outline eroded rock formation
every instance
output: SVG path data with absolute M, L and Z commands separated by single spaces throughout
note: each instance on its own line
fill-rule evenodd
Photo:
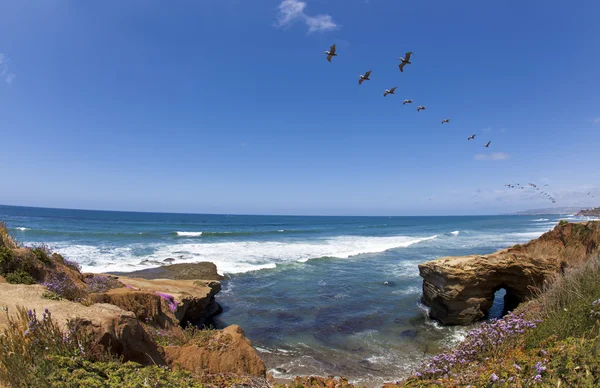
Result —
M 207 340 L 200 347 L 193 343 L 186 346 L 168 346 L 164 348 L 166 361 L 171 365 L 196 373 L 210 373 L 214 374 L 225 373 L 231 373 L 239 375 L 245 375 L 264 376 L 267 371 L 263 362 L 251 346 L 251 342 L 246 338 L 242 329 L 236 325 L 232 325 L 220 331 L 216 332 L 213 337 Z
M 524 245 L 518 245 L 487 255 L 477 255 L 454 257 L 444 257 L 419 265 L 420 274 L 423 278 L 423 302 L 430 307 L 430 316 L 444 324 L 469 324 L 486 317 L 493 303 L 495 292 L 502 288 L 506 289 L 505 308 L 510 308 L 531 297 L 552 277 L 568 268 L 581 266 L 592 255 L 598 254 L 598 248 L 600 240 L 600 222 L 591 221 L 586 223 L 570 223 L 562 222 L 551 231 Z

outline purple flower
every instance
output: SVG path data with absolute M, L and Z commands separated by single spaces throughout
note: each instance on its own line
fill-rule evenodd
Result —
M 495 382 L 498 381 L 499 377 L 494 373 L 492 373 L 491 376 L 491 380 Z
M 521 371 L 522 368 L 517 364 L 515 362 L 514 367 L 518 370 L 516 371 Z
M 178 305 L 173 296 L 171 295 L 159 292 L 156 292 L 160 297 L 164 299 L 171 310 L 173 312 L 175 312 L 177 308 Z

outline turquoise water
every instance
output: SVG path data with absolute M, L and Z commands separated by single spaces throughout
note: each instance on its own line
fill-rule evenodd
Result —
M 426 317 L 426 309 L 420 304 L 421 280 L 418 274 L 417 264 L 442 256 L 489 253 L 516 243 L 526 242 L 553 228 L 560 216 L 370 217 L 324 217 L 204 215 L 116 212 L 11 207 L 0 206 L 0 220 L 5 220 L 17 240 L 27 244 L 45 243 L 70 259 L 79 262 L 85 271 L 126 271 L 161 265 L 165 258 L 175 258 L 175 262 L 213 261 L 228 278 L 217 298 L 225 310 L 216 322 L 220 325 L 239 324 L 256 346 L 271 372 L 278 378 L 300 374 L 344 375 L 364 383 L 394 380 L 405 375 L 428 354 L 461 338 L 464 329 L 442 327 Z

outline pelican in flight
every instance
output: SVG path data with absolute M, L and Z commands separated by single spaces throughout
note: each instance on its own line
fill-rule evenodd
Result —
M 475 138 L 476 134 L 474 134 L 470 136 L 469 135 L 468 140 L 476 139 Z
M 403 105 L 407 104 L 411 104 L 413 101 L 410 99 L 406 99 L 403 101 Z
M 362 82 L 366 80 L 370 80 L 371 69 L 364 74 L 359 76 L 359 82 L 358 80 L 359 85 L 363 83 Z
M 330 47 L 329 51 L 324 51 L 324 55 L 325 53 L 327 56 L 327 60 L 331 63 L 332 57 L 337 56 L 336 51 L 336 44 L 334 44 Z
M 441 124 L 448 123 L 450 122 L 450 119 L 448 118 L 443 120 L 442 121 L 441 123 L 443 123 Z
M 385 97 L 389 94 L 395 94 L 395 89 L 396 91 L 397 87 L 393 87 L 390 89 L 386 89 L 384 92 L 384 97 Z
M 422 110 L 426 110 L 426 107 L 424 106 L 418 106 L 417 110 L 418 112 Z
M 410 59 L 412 52 L 407 52 L 404 58 L 397 58 L 402 62 L 399 64 L 399 68 L 402 73 L 404 68 L 406 64 L 411 64 Z
M 487 141 L 489 142 L 485 144 L 484 147 L 489 148 L 489 146 L 491 142 L 492 141 Z

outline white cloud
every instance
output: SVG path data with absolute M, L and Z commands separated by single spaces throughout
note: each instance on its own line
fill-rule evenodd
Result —
M 598 124 L 600 124 L 600 117 L 598 117 L 594 119 L 593 122 L 593 123 Z
M 492 128 L 488 126 L 489 127 L 487 127 L 481 130 L 484 132 L 489 132 L 493 129 Z
M 308 32 L 320 32 L 332 30 L 338 27 L 338 26 L 330 15 L 325 14 L 321 14 L 313 16 L 309 16 L 305 11 L 306 6 L 306 2 L 298 0 L 283 0 L 279 6 L 279 12 L 277 16 L 277 26 L 282 27 L 290 25 L 295 22 L 300 21 L 305 23 L 308 27 Z
M 0 78 L 4 78 L 5 82 L 9 84 L 13 82 L 16 76 L 14 73 L 9 72 L 8 60 L 7 60 L 6 56 L 2 53 L 0 53 Z
M 474 160 L 505 160 L 510 158 L 510 155 L 500 152 L 495 152 L 497 153 L 485 154 L 476 154 L 474 158 L 476 159 Z

